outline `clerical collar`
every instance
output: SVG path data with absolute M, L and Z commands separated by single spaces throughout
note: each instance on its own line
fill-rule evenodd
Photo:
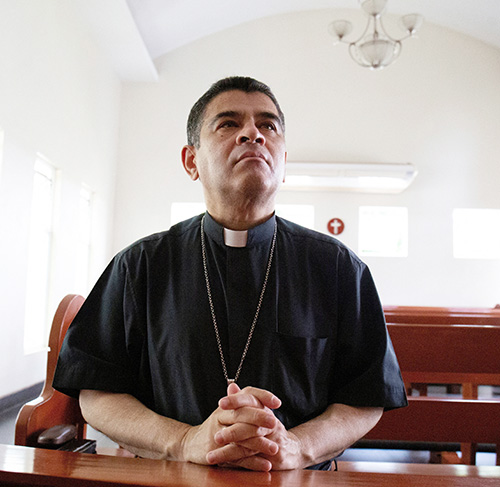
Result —
M 219 244 L 234 247 L 249 247 L 257 245 L 264 242 L 269 242 L 274 233 L 275 215 L 274 215 L 265 222 L 246 231 L 235 231 L 226 229 L 215 221 L 207 211 L 205 221 L 205 233 Z
M 226 246 L 233 247 L 246 247 L 248 235 L 248 230 L 237 231 L 224 228 L 223 230 L 224 242 Z

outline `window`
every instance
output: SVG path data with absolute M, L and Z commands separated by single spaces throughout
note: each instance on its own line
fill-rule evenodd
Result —
M 53 246 L 54 220 L 57 170 L 47 161 L 39 155 L 35 163 L 34 172 L 30 234 L 28 261 L 27 292 L 26 299 L 24 346 L 25 353 L 32 353 L 46 348 L 50 320 L 48 307 L 50 284 L 50 274 Z
M 359 247 L 358 252 L 360 256 L 395 257 L 408 257 L 408 210 L 404 207 L 379 207 L 365 206 L 359 208 Z
M 453 254 L 455 258 L 474 259 L 500 259 L 500 209 L 453 209 Z
M 86 295 L 89 289 L 89 276 L 91 253 L 92 209 L 93 211 L 93 193 L 89 187 L 82 183 L 79 198 L 78 233 L 76 263 L 76 289 L 78 294 Z

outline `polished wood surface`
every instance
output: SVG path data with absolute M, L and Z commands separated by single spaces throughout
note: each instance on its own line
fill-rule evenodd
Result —
M 464 388 L 466 393 L 464 398 L 477 398 L 477 385 L 500 385 L 500 326 L 484 325 L 454 325 L 395 324 L 389 323 L 388 329 L 399 363 L 405 383 L 450 384 L 467 384 Z
M 185 463 L 154 460 L 113 457 L 46 450 L 15 446 L 0 445 L 0 485 L 9 486 L 69 486 L 74 487 L 132 485 L 146 487 L 243 487 L 250 486 L 291 487 L 301 486 L 312 487 L 340 486 L 349 487 L 425 487 L 438 485 L 442 487 L 481 487 L 498 486 L 500 481 L 500 467 L 483 467 L 432 465 L 409 466 L 402 464 L 384 464 L 359 466 L 355 463 L 341 464 L 338 472 L 323 472 L 302 470 L 266 473 L 201 466 Z
M 500 306 L 493 308 L 471 308 L 449 307 L 398 306 L 386 306 L 383 307 L 387 323 L 409 323 L 432 324 L 476 324 L 483 325 L 487 324 L 496 325 L 500 325 Z
M 497 478 L 500 474 L 500 467 L 496 466 L 480 466 L 458 465 L 429 464 L 413 463 L 406 464 L 402 463 L 379 462 L 367 461 L 346 461 L 338 460 L 338 470 L 344 472 L 390 473 L 414 475 L 439 476 L 461 476 L 472 477 Z
M 85 300 L 79 295 L 66 295 L 60 303 L 53 318 L 49 340 L 49 350 L 47 360 L 47 369 L 45 382 L 40 396 L 26 404 L 21 409 L 16 420 L 15 437 L 15 445 L 36 446 L 39 434 L 46 429 L 59 424 L 72 424 L 76 426 L 78 432 L 77 437 L 81 439 L 85 437 L 86 424 L 81 413 L 78 401 L 53 389 L 52 384 L 59 353 L 67 330 Z

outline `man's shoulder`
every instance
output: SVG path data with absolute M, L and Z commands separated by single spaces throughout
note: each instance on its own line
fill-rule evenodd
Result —
M 150 252 L 160 249 L 167 249 L 182 245 L 195 237 L 200 226 L 201 214 L 190 219 L 174 224 L 167 230 L 151 234 L 136 241 L 118 253 L 117 257 L 125 257 L 135 255 L 139 253 Z
M 281 233 L 285 238 L 284 239 L 287 243 L 287 250 L 295 250 L 303 256 L 306 252 L 309 257 L 320 259 L 326 257 L 335 259 L 339 258 L 344 261 L 347 261 L 356 266 L 365 266 L 361 259 L 357 256 L 355 252 L 337 238 L 300 225 L 282 218 L 278 218 L 278 222 Z

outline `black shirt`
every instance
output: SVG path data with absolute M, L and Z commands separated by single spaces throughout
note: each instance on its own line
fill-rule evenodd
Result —
M 337 240 L 276 217 L 248 231 L 247 247 L 235 248 L 224 245 L 223 230 L 207 213 L 205 224 L 209 275 L 216 316 L 229 377 L 234 377 L 256 309 L 264 277 L 276 219 L 278 231 L 275 254 L 257 325 L 238 382 L 242 388 L 248 385 L 270 390 L 282 400 L 282 407 L 274 413 L 288 429 L 319 415 L 332 403 L 390 409 L 405 406 L 407 401 L 398 365 L 386 328 L 382 309 L 369 269 L 357 256 Z M 144 238 L 121 252 L 112 260 L 92 291 L 69 329 L 61 351 L 54 381 L 54 388 L 76 397 L 81 389 L 93 389 L 132 394 L 157 413 L 192 425 L 201 424 L 217 407 L 218 400 L 227 393 L 208 301 L 201 254 L 200 231 L 201 215 L 173 226 L 170 230 Z

